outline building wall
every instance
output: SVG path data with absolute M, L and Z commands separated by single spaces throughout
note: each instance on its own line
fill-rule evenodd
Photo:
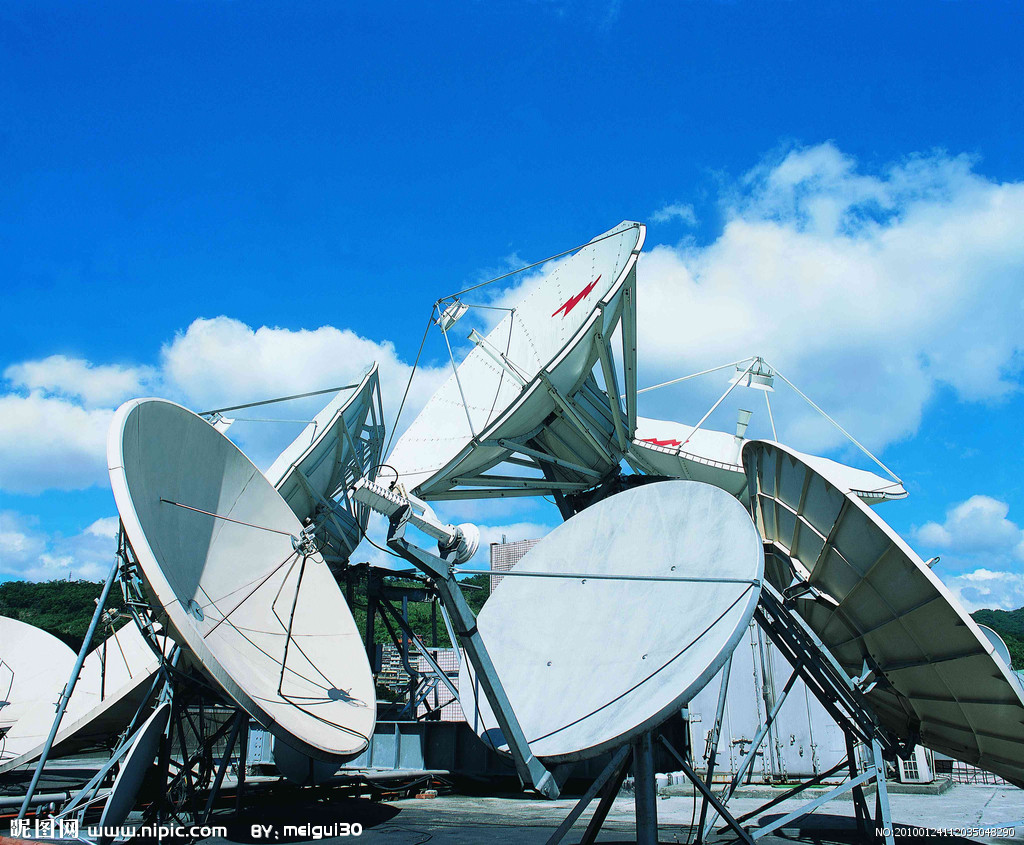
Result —
M 499 583 L 503 580 L 503 576 L 493 574 L 493 573 L 510 571 L 529 550 L 539 543 L 541 539 L 527 539 L 512 542 L 490 543 L 490 566 L 492 574 L 490 580 L 491 593 L 495 590 Z
M 733 653 L 723 724 L 717 750 L 716 771 L 724 777 L 736 771 L 775 698 L 783 689 L 793 669 L 755 623 L 751 623 Z M 782 781 L 795 777 L 818 775 L 845 759 L 845 739 L 842 731 L 801 680 L 796 680 L 753 765 L 753 780 L 764 782 Z M 691 740 L 696 766 L 706 768 L 708 753 L 708 734 L 713 728 L 722 677 L 721 671 L 690 703 Z

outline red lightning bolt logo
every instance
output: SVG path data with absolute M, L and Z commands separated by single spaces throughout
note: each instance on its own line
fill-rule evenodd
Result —
M 655 438 L 648 438 L 641 441 L 642 442 L 647 442 L 659 447 L 674 446 L 679 446 L 684 445 L 677 439 L 673 439 L 659 440 Z
M 570 298 L 551 315 L 553 317 L 559 314 L 559 312 L 563 312 L 563 318 L 569 314 L 576 306 L 580 302 L 592 291 L 601 277 L 600 274 L 596 279 L 585 287 L 578 293 Z

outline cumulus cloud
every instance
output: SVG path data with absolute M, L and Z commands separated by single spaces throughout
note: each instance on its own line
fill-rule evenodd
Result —
M 1007 518 L 1010 505 L 997 499 L 984 495 L 975 495 L 949 509 L 944 523 L 928 522 L 915 531 L 918 540 L 926 546 L 938 549 L 949 549 L 961 553 L 996 552 L 1011 554 L 1024 561 L 1024 531 L 1015 523 Z
M 1024 183 L 999 184 L 974 172 L 972 159 L 938 153 L 914 157 L 869 175 L 831 143 L 765 161 L 725 191 L 721 205 L 726 222 L 720 235 L 708 245 L 655 246 L 641 258 L 638 274 L 639 351 L 644 378 L 650 383 L 753 354 L 762 354 L 870 446 L 878 448 L 916 432 L 924 406 L 940 382 L 952 386 L 962 400 L 997 400 L 1019 389 L 1021 338 L 1019 328 L 1024 304 Z M 830 426 L 780 396 L 780 436 L 808 449 L 828 449 L 840 441 Z M 672 396 L 706 397 L 690 382 Z
M 695 211 L 692 205 L 687 203 L 676 202 L 665 205 L 650 214 L 651 222 L 662 223 L 677 219 L 683 223 L 690 225 L 696 225 L 697 219 Z
M 0 511 L 0 580 L 13 579 L 41 581 L 69 578 L 95 581 L 105 579 L 112 563 L 118 522 L 116 517 L 107 517 L 97 520 L 79 533 L 68 537 L 48 534 L 40 529 L 37 518 L 12 511 Z
M 980 568 L 973 571 L 942 579 L 969 612 L 984 608 L 1008 610 L 1013 610 L 1024 606 L 1024 574 L 1007 571 L 996 571 Z
M 62 355 L 53 355 L 44 359 L 28 361 L 8 366 L 2 375 L 16 387 L 47 394 L 78 399 L 87 408 L 113 406 L 130 397 L 140 395 L 148 384 L 154 381 L 157 374 L 155 368 L 144 366 L 96 365 L 81 358 L 72 358 Z
M 0 489 L 7 492 L 35 494 L 47 489 L 75 490 L 106 482 L 105 444 L 106 434 L 112 415 L 112 409 L 88 409 L 68 399 L 44 396 L 36 391 L 26 396 L 11 394 L 0 396 Z
M 349 330 L 326 326 L 311 330 L 293 330 L 263 326 L 255 329 L 238 320 L 223 316 L 211 319 L 198 319 L 161 349 L 161 373 L 170 393 L 180 397 L 187 406 L 201 410 L 358 382 L 372 362 L 377 361 L 386 421 L 392 425 L 412 367 L 399 358 L 391 341 L 377 342 L 360 336 Z M 262 424 L 233 427 L 230 432 L 258 465 L 267 466 L 298 431 Z M 402 422 L 407 425 L 439 384 L 444 371 L 421 365 L 412 384 Z M 258 417 L 311 417 L 329 398 L 321 396 L 304 402 L 249 412 Z
M 399 358 L 391 342 L 377 342 L 331 326 L 295 331 L 264 326 L 256 328 L 223 316 L 211 319 L 198 319 L 160 348 L 160 367 L 100 365 L 59 355 L 9 366 L 3 373 L 13 391 L 0 396 L 0 490 L 35 494 L 47 489 L 73 490 L 106 483 L 105 442 L 113 408 L 125 398 L 156 393 L 199 410 L 358 382 L 372 361 L 378 361 L 386 420 L 393 420 L 412 367 Z M 301 429 L 295 424 L 252 424 L 233 427 L 231 432 L 260 466 L 267 466 Z M 439 383 L 441 371 L 421 366 L 412 388 L 403 419 L 406 424 Z M 308 419 L 330 398 L 323 396 L 287 406 L 277 406 L 254 416 Z
M 949 507 L 943 522 L 929 522 L 913 530 L 914 539 L 929 553 L 942 552 L 942 561 L 936 572 L 969 610 L 985 607 L 1009 610 L 1024 606 L 1024 575 L 1019 564 L 1024 560 L 1024 530 L 1009 518 L 1009 504 L 992 497 L 978 494 Z

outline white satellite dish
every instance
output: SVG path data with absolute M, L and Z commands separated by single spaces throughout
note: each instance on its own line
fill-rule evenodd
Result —
M 748 514 L 736 500 L 715 487 L 685 480 L 646 484 L 594 504 L 555 529 L 527 554 L 491 596 L 478 617 L 478 628 L 534 755 L 552 763 L 575 761 L 599 754 L 655 727 L 703 688 L 721 669 L 752 617 L 759 595 L 764 561 L 761 541 Z M 463 661 L 459 681 L 460 702 L 470 724 L 485 741 L 501 750 L 504 742 L 485 697 L 479 695 L 470 661 Z M 572 573 L 579 577 L 521 577 L 523 573 Z M 607 576 L 632 576 L 639 580 L 621 580 Z
M 649 472 L 674 478 L 683 478 L 706 482 L 721 488 L 744 501 L 748 501 L 747 480 L 741 457 L 742 446 L 750 441 L 740 436 L 719 431 L 694 427 L 675 422 L 638 417 L 636 433 L 632 445 L 642 464 Z M 848 466 L 825 458 L 795 452 L 805 461 L 836 481 L 844 492 L 850 492 L 872 505 L 889 500 L 906 498 L 907 493 L 902 484 L 867 471 Z
M 134 624 L 130 623 L 123 626 L 87 655 L 51 750 L 49 757 L 58 757 L 101 746 L 120 733 L 128 725 L 150 691 L 160 661 Z M 0 774 L 38 759 L 53 722 L 54 712 L 53 707 L 46 707 L 44 715 L 14 726 L 11 730 L 10 754 L 0 761 Z M 61 690 L 72 670 L 69 666 L 60 683 Z
M 864 677 L 867 698 L 883 726 L 899 736 L 996 773 L 1024 787 L 1024 698 L 1007 664 L 993 657 L 993 646 L 936 575 L 874 511 L 843 489 L 842 479 L 832 479 L 792 450 L 775 443 L 755 440 L 744 447 L 743 457 L 752 489 L 756 489 L 755 520 L 767 544 L 765 576 L 779 590 L 791 588 L 795 608 L 851 677 Z
M 348 759 L 366 748 L 375 723 L 375 689 L 362 642 L 350 612 L 334 580 L 288 504 L 236 446 L 199 417 L 182 407 L 160 399 L 137 399 L 120 406 L 112 422 L 107 448 L 111 482 L 124 530 L 152 598 L 151 609 L 169 632 L 190 651 L 204 671 L 241 707 L 273 733 L 310 757 Z
M 565 492 L 590 488 L 617 469 L 630 440 L 635 414 L 635 333 L 633 303 L 636 263 L 645 235 L 644 225 L 627 221 L 590 241 L 543 280 L 484 338 L 473 332 L 475 347 L 431 399 L 395 445 L 387 461 L 407 490 L 425 500 Z M 622 413 L 608 342 L 622 320 L 627 409 Z M 519 454 L 515 461 L 547 470 L 547 476 L 487 476 L 486 471 Z M 600 360 L 608 391 L 599 387 L 592 371 Z
M 0 767 L 24 749 L 24 743 L 18 734 L 33 731 L 37 725 L 43 725 L 44 737 L 53 719 L 56 704 L 75 663 L 76 655 L 67 645 L 49 633 L 24 622 L 6 617 L 0 617 L 0 734 Z
M 995 653 L 1003 660 L 1008 667 L 1012 667 L 1012 660 L 1008 646 L 1001 636 L 993 628 L 979 623 L 979 627 L 981 631 L 992 645 Z
M 121 826 L 133 809 L 147 771 L 154 762 L 159 751 L 160 743 L 169 719 L 171 707 L 170 702 L 164 702 L 157 707 L 139 730 L 121 765 L 106 801 L 99 823 L 100 828 L 109 829 Z
M 377 366 L 375 362 L 353 392 L 347 396 L 339 393 L 280 455 L 265 474 L 304 525 L 307 519 L 316 520 L 333 540 L 332 546 L 337 556 L 346 559 L 362 538 L 368 518 L 368 510 L 349 501 L 345 491 L 360 477 L 375 478 L 383 447 L 384 427 Z

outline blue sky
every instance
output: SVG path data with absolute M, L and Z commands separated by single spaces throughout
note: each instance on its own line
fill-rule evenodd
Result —
M 161 393 L 196 408 L 346 382 L 379 358 L 386 404 L 393 410 L 436 296 L 587 240 L 626 218 L 648 222 L 647 252 L 640 266 L 642 384 L 758 352 L 772 359 L 904 477 L 912 496 L 878 511 L 925 556 L 943 555 L 938 571 L 971 605 L 1024 605 L 1024 500 L 1018 451 L 1024 280 L 1023 11 L 1019 3 L 629 3 L 531 2 L 412 4 L 217 2 L 48 4 L 12 2 L 0 12 L 0 485 L 0 577 L 96 576 L 109 558 L 113 507 L 103 471 L 103 434 L 112 407 L 131 394 Z M 512 536 L 554 523 L 553 509 L 542 503 L 453 511 Z M 692 423 L 723 385 L 712 382 L 653 395 L 641 412 Z M 852 460 L 851 453 L 793 405 L 784 432 L 797 446 Z M 283 425 L 239 432 L 240 443 L 265 464 L 296 432 Z M 412 398 L 422 403 L 445 363 L 435 342 Z M 718 428 L 733 427 L 725 408 Z

